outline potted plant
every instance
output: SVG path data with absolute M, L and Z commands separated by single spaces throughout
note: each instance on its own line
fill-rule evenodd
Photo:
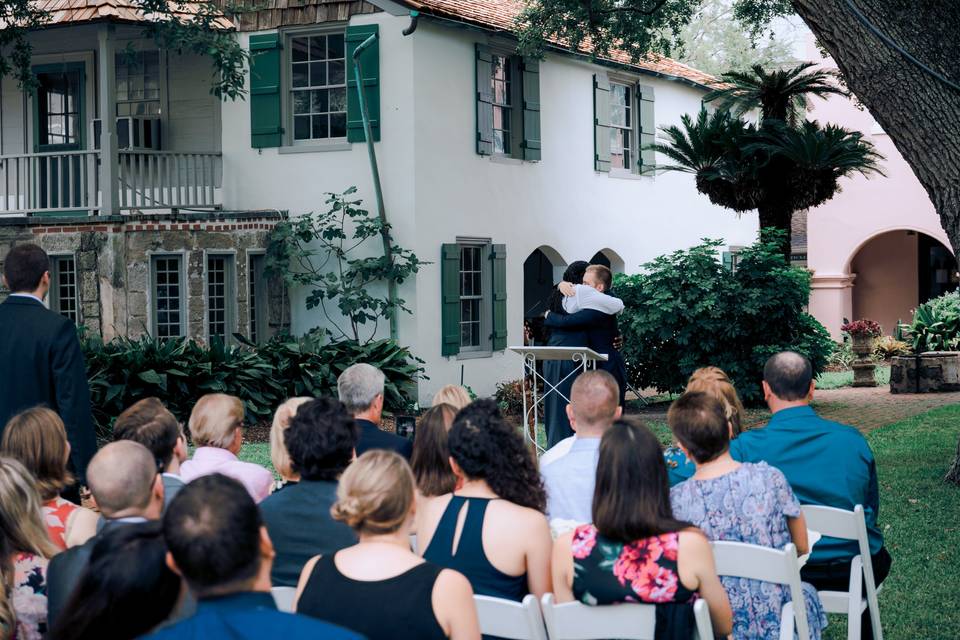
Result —
M 841 330 L 850 336 L 852 351 L 857 355 L 857 359 L 853 362 L 854 378 L 853 387 L 872 387 L 877 385 L 875 377 L 875 363 L 872 356 L 874 349 L 874 340 L 881 335 L 881 327 L 875 320 L 861 319 L 842 325 Z

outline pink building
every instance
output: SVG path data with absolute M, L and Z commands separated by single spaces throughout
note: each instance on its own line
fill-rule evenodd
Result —
M 858 177 L 841 180 L 842 191 L 826 204 L 806 212 L 806 238 L 807 266 L 814 272 L 809 311 L 839 340 L 843 319 L 869 318 L 878 321 L 886 335 L 895 333 L 897 321 L 909 322 L 917 305 L 958 286 L 957 264 L 938 216 L 925 191 L 891 141 L 866 109 L 860 110 L 853 99 L 834 97 L 826 101 L 814 100 L 809 117 L 824 123 L 833 123 L 862 131 L 886 158 L 881 165 L 886 176 Z M 808 54 L 813 61 L 822 57 L 814 46 L 809 46 Z M 797 238 L 794 252 L 803 250 L 802 238 Z M 794 222 L 801 235 L 804 215 Z M 823 64 L 833 66 L 832 59 L 826 59 Z

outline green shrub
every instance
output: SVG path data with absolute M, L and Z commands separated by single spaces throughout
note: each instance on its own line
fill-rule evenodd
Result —
M 882 361 L 895 357 L 909 354 L 910 350 L 910 346 L 907 342 L 897 339 L 892 336 L 883 336 L 876 339 L 873 354 L 875 359 Z
M 955 291 L 943 295 L 918 306 L 916 310 L 912 321 L 905 333 L 905 337 L 909 342 L 914 353 L 921 353 L 927 351 L 957 350 L 960 345 L 960 292 Z
M 140 399 L 151 396 L 159 397 L 181 421 L 186 422 L 197 399 L 207 393 L 223 392 L 243 399 L 249 423 L 268 420 L 276 407 L 287 397 L 332 395 L 336 394 L 336 379 L 345 368 L 357 362 L 366 362 L 380 368 L 386 376 L 386 407 L 391 410 L 405 407 L 413 386 L 422 374 L 421 361 L 393 341 L 381 340 L 361 344 L 355 341 L 327 341 L 324 332 L 313 332 L 301 338 L 282 335 L 263 345 L 255 345 L 238 336 L 238 345 L 224 345 L 218 340 L 208 347 L 188 339 L 157 339 L 147 336 L 136 339 L 119 338 L 105 344 L 97 337 L 87 336 L 81 328 L 81 343 L 86 360 L 95 422 L 100 436 L 108 437 L 113 420 L 124 409 Z
M 509 415 L 521 415 L 523 412 L 523 381 L 518 379 L 497 383 L 494 397 L 502 413 Z
M 827 360 L 827 365 L 832 368 L 846 370 L 851 369 L 853 362 L 858 358 L 852 351 L 851 343 L 847 340 L 833 343 L 833 348 Z
M 809 299 L 810 272 L 785 265 L 776 232 L 765 233 L 766 240 L 741 250 L 735 273 L 725 269 L 717 257 L 721 242 L 708 240 L 693 248 L 662 256 L 645 265 L 643 274 L 618 277 L 614 285 L 616 293 L 627 305 L 619 325 L 625 341 L 623 352 L 631 382 L 638 388 L 654 387 L 661 392 L 681 392 L 690 374 L 698 367 L 713 365 L 726 370 L 745 402 L 756 403 L 762 400 L 760 386 L 763 364 L 773 354 L 789 348 L 810 358 L 816 374 L 822 371 L 832 350 L 832 341 L 823 326 L 803 310 Z

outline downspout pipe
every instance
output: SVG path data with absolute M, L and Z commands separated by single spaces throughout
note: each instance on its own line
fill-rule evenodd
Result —
M 379 219 L 382 225 L 381 234 L 384 256 L 389 264 L 393 263 L 392 249 L 389 228 L 383 198 L 382 189 L 372 134 L 372 129 L 362 79 L 363 78 L 360 59 L 361 54 L 378 39 L 378 33 L 373 33 L 356 47 L 352 54 L 360 110 L 368 153 Z M 396 280 L 388 279 L 388 298 L 392 308 L 389 322 L 391 339 L 396 341 L 398 337 L 397 303 L 398 299 Z

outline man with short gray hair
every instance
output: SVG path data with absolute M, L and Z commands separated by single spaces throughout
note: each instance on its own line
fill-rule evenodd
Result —
M 384 403 L 384 395 L 385 375 L 378 369 L 368 364 L 358 363 L 347 368 L 339 377 L 337 382 L 339 399 L 354 418 L 359 432 L 359 439 L 356 446 L 356 453 L 358 457 L 368 450 L 381 449 L 395 451 L 409 460 L 412 454 L 412 441 L 383 431 L 379 428 L 381 423 Z

